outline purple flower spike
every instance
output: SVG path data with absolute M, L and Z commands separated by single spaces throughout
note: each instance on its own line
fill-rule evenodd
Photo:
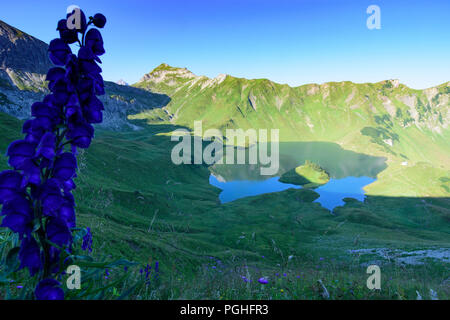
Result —
M 74 28 L 67 24 L 73 22 L 73 12 L 68 14 L 66 18 L 59 21 L 57 27 L 60 37 L 51 41 L 48 50 L 49 59 L 57 66 L 49 69 L 46 77 L 50 94 L 46 95 L 42 101 L 31 104 L 31 118 L 24 123 L 22 129 L 25 138 L 12 142 L 7 149 L 8 164 L 15 170 L 0 171 L 0 183 L 1 227 L 6 227 L 18 234 L 20 269 L 27 268 L 31 276 L 38 274 L 41 278 L 44 274 L 46 279 L 40 281 L 35 290 L 36 299 L 64 299 L 64 293 L 56 279 L 65 270 L 60 270 L 61 249 L 73 254 L 73 230 L 76 226 L 75 201 L 71 192 L 76 188 L 75 182 L 77 166 L 77 148 L 88 148 L 94 136 L 93 123 L 102 123 L 104 106 L 96 96 L 105 93 L 99 56 L 105 53 L 102 36 L 97 29 L 86 30 L 91 26 L 104 27 L 107 19 L 101 14 L 97 14 L 87 23 L 85 14 L 81 11 L 81 25 Z M 92 235 L 88 227 L 87 233 L 83 238 L 82 249 L 92 251 Z M 81 48 L 75 55 L 68 45 L 77 42 Z

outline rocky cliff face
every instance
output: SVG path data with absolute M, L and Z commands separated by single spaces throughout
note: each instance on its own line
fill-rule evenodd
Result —
M 47 53 L 47 44 L 11 26 L 0 20 L 0 77 L 5 81 L 15 86 L 20 89 L 24 89 L 43 92 L 45 90 L 44 75 L 51 66 Z
M 0 20 L 0 111 L 7 113 L 21 119 L 27 119 L 30 115 L 30 108 L 33 103 L 42 99 L 48 92 L 45 76 L 49 68 L 53 66 L 48 57 L 48 45 L 42 41 L 35 38 L 11 26 Z M 128 114 L 135 114 L 149 109 L 156 108 L 166 105 L 170 100 L 165 94 L 157 94 L 144 90 L 110 82 L 105 82 L 106 94 L 100 98 L 105 105 L 104 119 L 103 123 L 97 126 L 107 129 L 116 130 L 138 129 L 138 127 L 127 120 Z

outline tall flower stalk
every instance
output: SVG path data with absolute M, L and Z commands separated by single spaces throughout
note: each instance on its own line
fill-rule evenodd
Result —
M 63 271 L 64 260 L 71 254 L 73 245 L 73 233 L 76 226 L 75 203 L 72 192 L 76 187 L 74 180 L 77 168 L 77 148 L 89 148 L 94 135 L 93 124 L 102 122 L 103 103 L 96 96 L 105 94 L 99 56 L 105 53 L 101 34 L 97 28 L 103 28 L 107 19 L 100 13 L 87 20 L 82 10 L 76 10 L 67 16 L 77 13 L 80 20 L 79 29 L 69 29 L 67 19 L 59 20 L 57 27 L 60 37 L 51 41 L 49 47 L 49 57 L 55 66 L 49 70 L 46 77 L 50 93 L 40 102 L 34 103 L 31 108 L 31 119 L 25 122 L 23 126 L 24 139 L 13 141 L 7 149 L 8 164 L 14 169 L 0 172 L 0 198 L 2 222 L 0 226 L 8 228 L 19 236 L 20 248 L 18 254 L 20 264 L 19 269 L 28 268 L 30 276 L 38 276 L 39 282 L 34 293 L 37 299 L 64 299 L 64 294 L 61 285 L 56 279 Z M 69 44 L 79 44 L 78 54 L 73 54 Z

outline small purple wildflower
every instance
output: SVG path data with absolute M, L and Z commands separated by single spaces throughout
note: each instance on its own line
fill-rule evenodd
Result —
M 241 279 L 246 283 L 250 282 L 250 280 L 244 276 L 241 276 Z
M 147 264 L 145 268 L 145 281 L 146 285 L 149 285 L 150 283 L 150 277 L 152 266 L 148 264 Z
M 15 287 L 18 289 L 22 289 L 24 287 L 21 285 Z
M 92 235 L 91 231 L 89 227 L 86 228 L 87 233 L 86 234 L 83 238 L 82 246 L 82 250 L 86 251 L 87 250 L 90 252 L 92 252 Z
M 262 284 L 267 284 L 268 282 L 268 280 L 266 278 L 262 277 L 258 279 L 258 282 Z
M 159 263 L 157 260 L 155 263 L 155 269 L 154 267 L 155 272 L 154 279 L 157 280 L 159 276 Z
M 146 279 L 148 279 L 151 272 L 151 268 L 152 268 L 148 263 L 145 268 L 145 275 Z
M 282 276 L 287 277 L 287 274 L 285 273 L 282 274 L 284 275 Z

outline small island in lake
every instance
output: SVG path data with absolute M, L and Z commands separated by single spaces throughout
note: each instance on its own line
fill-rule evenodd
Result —
M 302 165 L 288 171 L 281 176 L 279 180 L 280 182 L 292 184 L 299 185 L 305 188 L 313 189 L 325 184 L 329 182 L 330 178 L 329 174 L 322 168 L 318 165 L 307 160 L 304 165 Z

